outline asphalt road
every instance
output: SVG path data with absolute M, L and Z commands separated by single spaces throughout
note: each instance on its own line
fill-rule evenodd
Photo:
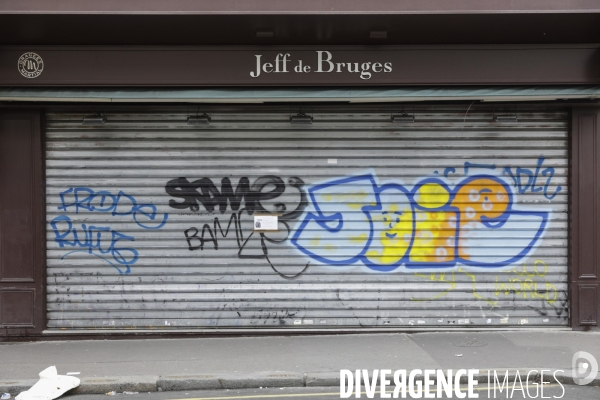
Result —
M 61 399 L 70 400 L 107 400 L 111 399 L 128 400 L 230 400 L 249 400 L 254 399 L 277 400 L 327 400 L 340 399 L 339 388 L 335 387 L 308 388 L 276 388 L 232 390 L 175 392 L 142 393 L 134 394 L 118 394 L 114 396 L 98 395 L 81 395 L 65 396 Z M 544 398 L 558 398 L 566 400 L 600 400 L 600 387 L 564 385 L 564 389 L 559 385 L 548 385 L 544 390 Z M 480 399 L 529 399 L 536 395 L 534 386 L 530 388 L 531 397 L 524 397 L 520 391 L 515 391 L 511 397 L 506 395 L 506 391 L 501 394 L 497 392 L 495 398 L 492 392 L 488 397 L 487 387 L 481 387 L 476 391 Z M 374 398 L 381 398 L 377 391 Z M 360 398 L 366 399 L 364 392 Z M 539 392 L 537 398 L 541 397 Z M 357 398 L 352 395 L 352 399 Z

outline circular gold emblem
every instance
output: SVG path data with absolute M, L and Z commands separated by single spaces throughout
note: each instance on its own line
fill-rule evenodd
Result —
M 22 75 L 27 78 L 36 78 L 43 72 L 44 64 L 42 59 L 37 53 L 29 52 L 24 54 L 19 58 L 18 63 L 18 69 L 21 74 Z

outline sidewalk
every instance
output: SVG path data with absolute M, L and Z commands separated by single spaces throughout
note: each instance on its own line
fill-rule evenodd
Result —
M 38 373 L 49 366 L 56 365 L 59 373 L 80 372 L 81 386 L 75 390 L 79 393 L 103 393 L 107 392 L 210 389 L 243 387 L 324 386 L 339 385 L 339 369 L 465 369 L 526 371 L 532 369 L 565 369 L 565 377 L 570 375 L 572 357 L 576 351 L 586 351 L 600 360 L 600 333 L 524 331 L 498 332 L 336 335 L 324 336 L 251 337 L 177 339 L 158 339 L 8 343 L 0 343 L 0 392 L 15 394 L 37 382 Z

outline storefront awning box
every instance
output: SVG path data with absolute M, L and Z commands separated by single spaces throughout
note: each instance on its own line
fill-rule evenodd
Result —
M 162 88 L 148 89 L 126 88 L 0 88 L 0 101 L 37 102 L 101 102 L 124 103 L 163 103 L 167 102 L 186 103 L 248 103 L 293 102 L 339 102 L 362 103 L 387 102 L 450 101 L 476 101 L 493 102 L 516 101 L 543 101 L 580 99 L 585 100 L 595 100 L 600 98 L 600 85 L 576 85 L 574 86 L 536 86 L 420 87 L 368 88 L 199 88 Z

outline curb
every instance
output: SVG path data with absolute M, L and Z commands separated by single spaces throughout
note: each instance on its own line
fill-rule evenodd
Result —
M 267 387 L 340 387 L 340 377 L 339 372 L 314 372 L 304 373 L 279 371 L 248 374 L 238 374 L 162 376 L 100 377 L 81 378 L 81 385 L 72 390 L 68 394 L 103 394 L 113 391 L 118 392 L 148 392 L 233 389 L 243 389 Z M 540 383 L 540 369 L 495 369 L 496 373 L 501 377 L 501 382 L 505 375 L 508 371 L 508 381 L 512 384 L 518 372 L 522 382 Z M 0 394 L 5 392 L 15 396 L 21 392 L 27 390 L 39 380 L 10 380 L 0 381 Z M 570 369 L 565 371 L 544 369 L 551 372 L 544 376 L 544 380 L 551 378 L 556 371 L 556 380 L 562 384 L 574 385 Z M 481 383 L 487 383 L 488 370 L 480 370 L 479 374 L 473 376 Z M 600 374 L 591 383 L 586 386 L 600 386 Z M 461 376 L 460 383 L 467 383 L 467 376 Z M 527 374 L 532 371 L 528 379 Z M 431 377 L 436 381 L 436 376 Z
M 79 386 L 70 391 L 71 394 L 104 394 L 112 391 L 119 392 L 129 391 L 130 392 L 156 392 L 158 376 L 132 376 L 130 377 L 122 377 L 80 378 L 81 382 Z
M 268 387 L 305 387 L 305 374 L 292 372 L 271 372 L 269 373 L 241 374 L 181 376 L 171 376 L 159 377 L 156 384 L 158 391 L 208 390 L 223 389 L 238 389 Z
M 35 379 L 33 380 L 14 380 L 0 381 L 0 394 L 6 393 L 10 393 L 14 397 L 21 392 L 27 390 L 39 380 Z

